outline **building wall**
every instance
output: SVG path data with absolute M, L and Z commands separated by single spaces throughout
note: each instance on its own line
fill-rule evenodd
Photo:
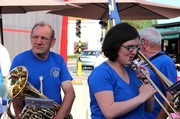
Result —
M 47 14 L 46 15 L 46 11 L 43 11 L 39 12 L 31 12 L 24 14 L 4 14 L 2 15 L 3 19 L 3 27 L 4 41 L 4 45 L 8 50 L 10 54 L 11 60 L 18 54 L 23 51 L 27 50 L 31 48 L 30 39 L 30 33 L 31 29 L 35 23 L 42 20 L 47 22 L 52 25 L 55 31 L 55 36 L 57 39 L 55 46 L 51 49 L 53 51 L 59 53 L 60 46 L 61 30 L 62 21 L 62 17 L 57 15 Z
M 47 22 L 51 24 L 53 27 L 55 31 L 55 36 L 57 39 L 55 46 L 51 49 L 53 51 L 59 53 L 60 47 L 62 19 L 62 16 L 58 15 L 46 14 L 46 11 L 40 11 L 38 12 L 31 12 L 24 14 L 4 14 L 2 15 L 3 19 L 3 29 L 4 41 L 4 45 L 8 50 L 10 54 L 11 60 L 12 61 L 14 57 L 15 56 L 21 52 L 22 52 L 31 48 L 30 39 L 30 33 L 31 29 L 35 23 L 42 20 Z M 82 45 L 86 45 L 88 50 L 89 49 L 100 49 L 101 45 L 100 41 L 101 33 L 101 29 L 98 20 L 92 20 L 82 19 L 81 32 L 81 39 Z M 68 20 L 68 38 L 67 51 L 67 55 L 74 55 L 75 53 L 75 46 L 77 46 L 79 41 L 78 36 L 77 38 L 75 34 L 76 30 L 75 28 L 76 26 L 76 18 Z

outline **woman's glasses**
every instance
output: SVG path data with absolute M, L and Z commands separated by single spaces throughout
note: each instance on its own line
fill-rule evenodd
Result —
M 132 52 L 134 51 L 134 48 L 137 52 L 140 48 L 139 47 L 139 45 L 135 46 L 128 46 L 120 45 L 129 51 Z

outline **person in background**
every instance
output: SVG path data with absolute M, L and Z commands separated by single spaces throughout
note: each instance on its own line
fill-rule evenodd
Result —
M 161 35 L 156 29 L 152 28 L 146 28 L 144 29 L 143 29 L 139 32 L 140 36 L 140 40 L 141 44 L 140 47 L 140 51 L 145 57 L 149 59 L 154 66 L 160 71 L 173 83 L 175 83 L 177 80 L 177 73 L 175 65 L 172 59 L 162 51 L 161 50 L 161 45 L 162 37 Z M 165 112 L 157 102 L 156 100 L 155 102 L 153 111 L 150 113 L 145 113 L 144 118 L 145 119 L 165 119 L 167 118 L 167 114 Z M 168 101 L 170 99 L 171 95 L 170 93 L 166 92 L 167 87 L 165 87 L 165 86 L 155 73 L 147 66 L 147 69 L 148 67 L 150 73 L 150 77 L 163 94 L 167 97 Z M 167 110 L 169 106 L 164 101 L 161 96 L 157 93 L 155 94 L 157 97 L 166 108 Z
M 50 50 L 54 45 L 56 41 L 54 30 L 51 26 L 43 21 L 41 21 L 36 23 L 33 27 L 31 31 L 30 39 L 32 48 L 19 54 L 14 58 L 12 62 L 11 69 L 12 69 L 18 66 L 24 66 L 27 68 L 28 72 L 28 82 L 30 82 L 37 90 L 41 89 L 41 86 L 39 78 L 43 75 L 43 82 L 42 80 L 43 90 L 43 94 L 49 98 L 50 99 L 52 99 L 57 103 L 61 105 L 61 107 L 53 118 L 54 119 L 64 119 L 66 115 L 70 113 L 75 97 L 75 93 L 71 82 L 72 78 L 68 70 L 65 62 L 62 56 L 58 54 L 51 51 Z M 24 106 L 24 102 L 20 99 L 16 98 L 13 101 L 13 105 L 15 112 L 15 114 L 18 118 L 20 113 L 21 113 Z M 61 92 L 61 88 L 64 94 L 64 97 L 62 97 Z
M 135 28 L 127 23 L 122 22 L 116 25 L 109 30 L 106 35 L 102 45 L 102 51 L 108 59 L 93 70 L 88 78 L 88 84 L 89 88 L 90 100 L 91 118 L 94 119 L 134 119 L 134 118 L 138 119 L 142 119 L 144 111 L 151 111 L 153 108 L 153 104 L 154 100 L 153 96 L 156 91 L 149 83 L 141 72 L 137 73 L 139 78 L 137 78 L 134 72 L 131 68 L 131 64 L 139 48 L 139 40 L 140 36 Z M 138 70 L 143 69 L 148 76 L 148 69 L 142 66 L 137 66 Z M 139 80 L 145 78 L 143 83 Z
M 0 86 L 2 84 L 3 80 L 9 72 L 11 63 L 10 58 L 10 56 L 8 51 L 1 43 L 0 45 L 0 57 L 1 55 L 0 60 L 0 77 L 1 75 L 0 80 Z M 0 100 L 0 118 L 2 115 L 6 110 L 6 105 L 7 101 L 3 100 L 2 99 L 1 97 Z

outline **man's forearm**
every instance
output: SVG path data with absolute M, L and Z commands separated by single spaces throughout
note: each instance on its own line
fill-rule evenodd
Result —
M 57 114 L 58 118 L 60 115 L 60 117 L 64 116 L 63 117 L 69 114 L 71 110 L 75 97 L 75 93 L 73 96 L 73 92 L 71 95 L 65 95 L 60 109 L 59 110 Z
M 162 108 L 161 110 L 157 116 L 156 119 L 166 119 L 168 116 L 166 113 Z
M 162 108 L 156 118 L 157 119 L 166 119 L 168 116 L 168 114 L 166 114 L 166 113 L 163 108 Z M 163 105 L 167 111 L 168 112 L 169 112 L 169 105 L 164 101 Z M 169 93 L 165 94 L 168 96 L 166 96 L 167 100 L 170 100 L 171 96 L 171 94 Z

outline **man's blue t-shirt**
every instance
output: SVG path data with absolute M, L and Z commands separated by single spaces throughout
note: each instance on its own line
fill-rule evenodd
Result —
M 106 90 L 113 91 L 114 95 L 114 98 L 115 102 L 118 102 L 127 100 L 139 95 L 139 88 L 142 83 L 140 81 L 136 76 L 132 70 L 131 71 L 130 67 L 125 67 L 125 68 L 129 75 L 130 81 L 130 82 L 128 85 L 106 62 L 103 62 L 103 63 L 94 69 L 90 75 L 88 79 L 89 90 L 90 96 L 91 119 L 105 119 L 104 115 L 102 113 L 94 95 L 95 93 Z M 141 105 L 134 109 L 130 112 L 125 115 L 122 116 L 115 119 L 142 119 L 144 112 L 144 106 L 142 103 Z
M 163 52 L 159 52 L 154 58 L 154 56 L 149 58 L 149 59 L 154 66 L 160 71 L 173 83 L 175 83 L 177 80 L 177 73 L 175 65 L 171 58 Z M 150 73 L 150 77 L 152 80 L 164 95 L 166 96 L 166 91 L 167 87 L 165 87 L 165 86 L 160 80 L 157 76 L 152 70 L 151 68 L 147 66 L 147 69 L 148 67 Z M 148 113 L 146 111 L 144 118 L 145 119 L 155 119 L 156 117 L 159 113 L 162 108 L 157 102 L 155 99 L 154 104 L 154 108 L 152 112 Z M 161 98 L 163 97 L 158 94 L 160 93 L 155 93 L 156 97 L 160 100 L 162 104 L 164 103 L 164 99 Z
M 43 94 L 49 98 L 50 99 L 52 99 L 59 104 L 63 103 L 62 102 L 61 92 L 61 88 L 60 87 L 62 82 L 68 80 L 72 80 L 72 78 L 68 70 L 65 62 L 62 56 L 53 52 L 50 52 L 48 58 L 45 60 L 41 60 L 36 57 L 33 53 L 32 50 L 28 50 L 16 56 L 13 61 L 10 69 L 12 70 L 14 68 L 18 66 L 24 66 L 27 68 L 28 72 L 28 82 L 29 82 L 38 90 L 40 90 L 40 82 L 39 77 L 42 76 L 43 76 Z

